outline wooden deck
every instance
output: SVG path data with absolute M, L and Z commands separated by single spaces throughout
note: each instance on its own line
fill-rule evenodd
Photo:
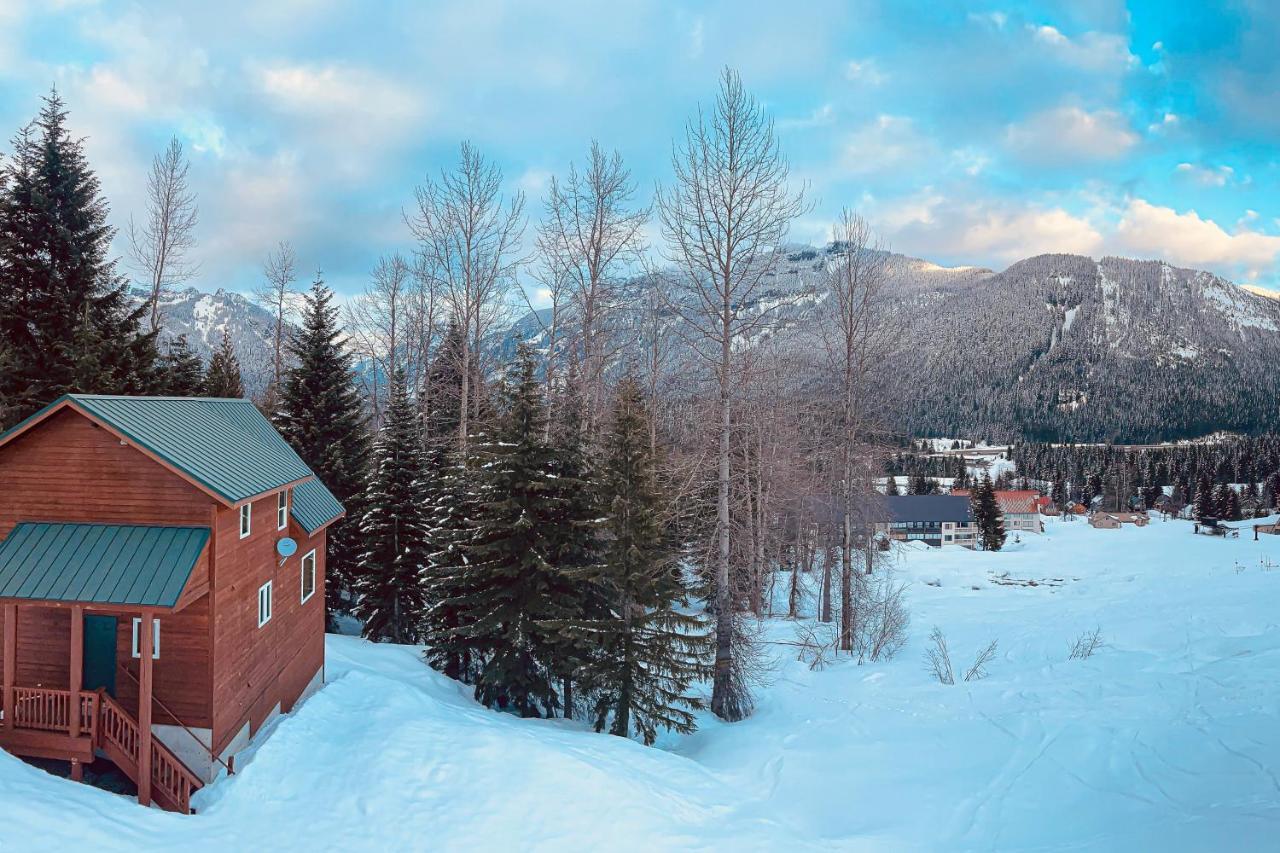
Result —
M 12 725 L 0 715 L 0 747 L 16 755 L 71 761 L 73 778 L 79 778 L 82 765 L 101 755 L 109 759 L 136 783 L 140 781 L 141 765 L 150 764 L 151 791 L 156 803 L 166 810 L 190 814 L 190 796 L 201 787 L 201 781 L 169 748 L 152 736 L 148 757 L 139 723 L 105 691 L 80 691 L 73 697 L 72 691 L 18 686 L 13 688 L 14 719 Z

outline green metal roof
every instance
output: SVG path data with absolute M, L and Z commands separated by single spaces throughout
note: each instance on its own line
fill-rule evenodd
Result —
M 313 475 L 309 468 L 251 402 L 239 399 L 75 395 L 67 395 L 76 405 L 99 418 L 232 503 Z
M 341 515 L 345 511 L 342 505 L 318 478 L 300 484 L 292 489 L 292 502 L 290 513 L 293 519 L 310 534 Z
M 207 527 L 172 527 L 75 523 L 20 522 L 0 545 L 0 598 L 142 606 L 169 607 L 175 606 L 211 534 Z

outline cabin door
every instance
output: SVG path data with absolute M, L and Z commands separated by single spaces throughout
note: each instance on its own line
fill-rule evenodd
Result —
M 109 695 L 115 696 L 116 651 L 117 647 L 117 616 L 86 615 L 84 619 L 83 642 L 83 690 L 94 690 L 105 688 Z

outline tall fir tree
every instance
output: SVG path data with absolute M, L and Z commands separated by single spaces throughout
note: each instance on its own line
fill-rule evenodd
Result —
M 471 520 L 476 511 L 477 499 L 474 489 L 476 474 L 458 459 L 452 443 L 438 442 L 428 453 L 428 468 L 431 473 L 431 494 L 427 496 L 427 523 L 426 540 L 428 559 L 421 576 L 424 600 L 423 641 L 427 647 L 424 655 L 426 662 L 450 678 L 474 684 L 479 656 L 479 643 L 473 640 L 468 628 L 477 619 L 472 610 L 471 584 L 476 580 L 470 564 L 470 548 L 475 535 Z
M 886 477 L 886 488 L 885 492 L 886 496 L 900 496 L 900 490 L 897 481 L 897 477 L 891 473 Z
M 618 389 L 612 426 L 603 444 L 602 484 L 607 548 L 594 578 L 609 607 L 603 618 L 584 621 L 580 628 L 600 646 L 591 666 L 588 686 L 594 699 L 593 723 L 597 731 L 607 730 L 618 736 L 638 736 L 647 744 L 652 744 L 661 728 L 688 734 L 695 728 L 694 712 L 704 706 L 690 688 L 695 683 L 710 677 L 713 645 L 705 620 L 682 610 L 689 596 L 678 558 L 680 554 L 664 519 L 669 503 L 660 489 L 650 448 L 649 429 L 642 391 L 636 383 L 624 378 Z
M 278 411 L 274 413 L 275 424 L 302 459 L 345 507 L 348 515 L 328 529 L 328 560 L 326 566 L 326 605 L 331 626 L 336 613 L 347 611 L 352 573 L 360 549 L 357 529 L 360 510 L 357 500 L 364 487 L 370 452 L 370 438 L 362 401 L 354 381 L 353 355 L 343 346 L 344 338 L 331 292 L 318 274 L 304 300 L 299 332 L 290 338 L 289 347 L 292 363 L 283 380 Z
M 154 333 L 142 333 L 140 323 L 146 307 L 129 307 L 126 282 L 109 253 L 114 230 L 108 225 L 108 206 L 84 154 L 82 142 L 69 136 L 66 126 L 67 113 L 56 90 L 47 96 L 37 118 L 14 138 L 12 154 L 0 171 L 0 242 L 5 257 L 0 264 L 0 338 L 5 344 L 0 383 L 0 425 L 9 426 L 67 392 L 143 394 L 155 389 L 157 353 Z
M 158 383 L 158 392 L 170 396 L 189 397 L 200 396 L 204 389 L 204 367 L 199 357 L 191 348 L 185 335 L 179 335 L 166 343 L 160 361 Z
M 1219 509 L 1213 480 L 1211 475 L 1206 469 L 1198 477 L 1194 502 L 1196 518 L 1201 520 L 1219 517 L 1218 511 Z
M 375 443 L 372 468 L 365 493 L 360 502 L 362 509 L 360 532 L 363 550 L 357 563 L 354 586 L 357 597 L 355 613 L 363 624 L 363 635 L 371 640 L 404 643 L 418 643 L 425 607 L 421 575 L 427 560 L 427 503 L 425 499 L 424 456 L 419 415 L 409 399 L 403 370 L 396 370 L 391 378 L 390 398 L 382 427 Z
M 232 344 L 228 331 L 224 329 L 220 345 L 211 358 L 203 382 L 203 391 L 206 396 L 218 398 L 244 398 L 244 393 L 240 365 Z
M 1002 514 L 996 497 L 994 485 L 988 475 L 984 474 L 983 478 L 971 494 L 971 502 L 974 520 L 978 527 L 979 543 L 983 550 L 998 551 L 1003 547 L 1006 537 Z
M 505 406 L 494 434 L 478 446 L 480 483 L 474 521 L 474 535 L 467 549 L 471 572 L 466 592 L 453 603 L 469 616 L 459 631 L 475 650 L 478 664 L 475 687 L 476 698 L 488 706 L 512 710 L 523 716 L 554 715 L 560 708 L 561 699 L 557 686 L 562 669 L 555 655 L 560 648 L 554 625 L 573 616 L 573 583 L 549 561 L 555 546 L 551 520 L 556 516 L 553 454 L 545 441 L 545 414 L 531 350 L 523 343 L 518 349 L 514 380 L 504 385 Z

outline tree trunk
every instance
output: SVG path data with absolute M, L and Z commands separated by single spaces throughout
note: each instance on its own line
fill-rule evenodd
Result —
M 730 583 L 730 531 L 729 527 L 731 410 L 728 383 L 729 337 L 726 333 L 723 339 L 722 355 L 724 359 L 720 379 L 720 429 L 718 459 L 717 533 L 718 543 L 716 567 L 716 649 L 712 698 L 712 710 L 717 716 L 730 721 L 741 719 L 741 710 L 733 694 L 732 673 L 732 642 L 734 611 Z

